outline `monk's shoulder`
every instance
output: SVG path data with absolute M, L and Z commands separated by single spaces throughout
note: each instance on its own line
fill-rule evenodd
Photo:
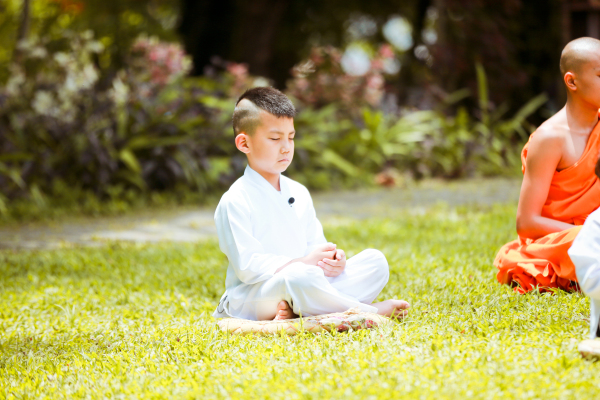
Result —
M 563 147 L 570 134 L 568 128 L 567 128 L 561 124 L 555 123 L 549 123 L 549 120 L 538 128 L 532 136 L 530 140 L 530 151 L 536 148 L 543 150 L 550 150 Z

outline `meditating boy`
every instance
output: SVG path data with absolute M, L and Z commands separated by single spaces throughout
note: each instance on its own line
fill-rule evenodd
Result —
M 344 311 L 357 306 L 360 310 L 390 316 L 403 316 L 409 306 L 406 301 L 392 300 L 371 304 L 388 281 L 389 271 L 386 257 L 378 250 L 366 250 L 347 260 L 344 251 L 325 239 L 322 227 L 316 216 L 310 194 L 304 186 L 282 175 L 293 159 L 295 131 L 293 121 L 295 109 L 290 100 L 278 90 L 267 87 L 249 89 L 239 99 L 233 114 L 233 125 L 236 147 L 248 157 L 248 163 L 245 172 L 222 197 L 215 214 L 215 219 L 220 247 L 229 260 L 226 281 L 226 290 L 213 316 L 218 317 L 234 317 L 255 320 L 284 319 L 293 318 L 297 315 L 308 316 Z
M 539 127 L 532 135 L 522 151 L 522 159 L 524 176 L 522 184 L 517 214 L 517 230 L 519 239 L 502 246 L 493 264 L 498 268 L 497 278 L 500 283 L 517 284 L 515 290 L 524 293 L 534 289 L 559 288 L 572 291 L 578 283 L 575 268 L 567 252 L 589 214 L 600 206 L 600 181 L 594 172 L 600 146 L 600 126 L 598 122 L 598 110 L 600 106 L 600 41 L 592 38 L 581 38 L 568 43 L 561 55 L 560 66 L 567 92 L 567 105 Z
M 592 339 L 600 336 L 600 328 L 599 324 L 600 320 L 600 210 L 595 210 L 587 219 L 568 252 L 569 255 L 576 268 L 576 272 L 579 284 L 583 292 L 590 297 L 591 303 L 590 330 L 590 335 Z M 596 353 L 600 352 L 600 345 L 583 342 L 583 347 L 592 345 L 596 349 Z M 596 165 L 596 173 L 600 178 L 600 159 Z

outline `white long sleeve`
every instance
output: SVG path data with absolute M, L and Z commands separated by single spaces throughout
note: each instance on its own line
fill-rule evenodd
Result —
M 581 289 L 587 295 L 593 299 L 600 300 L 600 221 L 595 218 L 589 218 L 582 228 L 572 246 L 568 252 L 571 259 L 576 267 L 576 272 Z
M 316 216 L 316 212 L 314 208 L 312 200 L 308 194 L 307 198 L 311 205 L 308 207 L 307 218 L 306 238 L 307 248 L 307 254 L 311 251 L 317 246 L 327 243 L 326 239 L 323 232 L 323 228 L 320 222 Z
M 215 215 L 215 222 L 217 226 L 220 248 L 227 257 L 236 275 L 240 281 L 246 284 L 254 284 L 268 279 L 274 275 L 277 269 L 292 260 L 291 257 L 267 253 L 259 241 L 253 236 L 251 216 L 251 210 L 242 202 L 227 202 L 219 205 Z
M 568 252 L 569 256 L 574 263 L 579 284 L 583 292 L 590 297 L 590 338 L 596 337 L 599 329 L 600 317 L 600 209 L 589 215 L 587 219 Z

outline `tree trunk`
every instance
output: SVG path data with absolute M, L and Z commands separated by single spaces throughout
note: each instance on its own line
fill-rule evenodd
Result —
M 424 28 L 428 9 L 431 5 L 431 0 L 418 0 L 415 5 L 413 17 L 410 21 L 413 29 L 412 38 L 413 36 L 413 45 L 405 54 L 402 60 L 403 66 L 400 73 L 398 92 L 398 99 L 400 104 L 405 103 L 408 98 L 410 87 L 421 86 L 422 82 L 420 82 L 419 76 L 423 69 L 423 61 L 419 60 L 415 55 L 415 48 L 423 43 L 422 36 L 422 32 Z
M 183 0 L 181 13 L 182 17 L 179 30 L 183 37 L 186 50 L 192 56 L 194 64 L 193 75 L 202 75 L 206 67 L 211 65 L 211 59 L 216 56 L 223 60 L 247 63 L 252 74 L 266 76 L 270 76 L 278 30 L 290 0 Z
M 13 59 L 18 63 L 20 63 L 22 58 L 20 49 L 19 48 L 19 43 L 23 40 L 27 39 L 29 31 L 30 23 L 30 0 L 23 0 L 23 2 L 21 14 L 21 18 L 17 34 L 17 38 L 13 55 Z
M 234 26 L 234 7 L 233 0 L 181 0 L 181 21 L 178 29 L 183 38 L 186 52 L 192 56 L 193 62 L 193 75 L 203 75 L 205 67 L 210 66 L 212 57 L 217 56 L 223 59 L 229 59 L 231 50 L 231 39 Z
M 239 60 L 248 64 L 250 73 L 261 76 L 271 76 L 273 71 L 271 69 L 278 29 L 285 11 L 289 4 L 289 0 L 256 0 L 252 1 L 242 0 L 236 0 L 236 28 L 232 44 L 232 56 L 234 60 Z
M 23 3 L 21 15 L 21 19 L 18 32 L 17 41 L 18 42 L 22 40 L 27 38 L 29 30 L 30 22 L 30 0 L 23 0 Z

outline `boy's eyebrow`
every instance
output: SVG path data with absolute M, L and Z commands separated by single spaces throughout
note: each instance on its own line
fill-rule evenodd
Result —
M 272 133 L 281 134 L 285 134 L 284 132 L 276 129 L 272 129 L 268 132 Z M 288 133 L 290 134 L 295 134 L 295 130 L 290 132 Z

